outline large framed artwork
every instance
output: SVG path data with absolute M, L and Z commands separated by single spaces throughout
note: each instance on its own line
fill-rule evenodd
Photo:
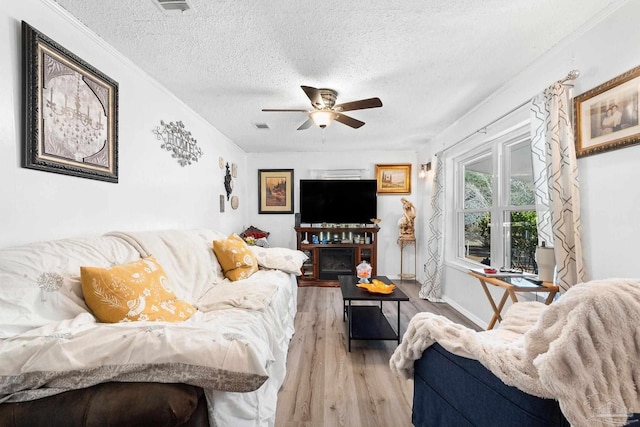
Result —
M 640 127 L 638 121 L 638 116 L 640 85 L 640 66 L 622 74 L 607 82 L 574 98 L 574 112 L 576 156 L 581 157 L 605 152 L 629 146 L 640 142 Z
M 118 86 L 116 82 L 64 48 L 23 21 L 22 26 L 23 57 L 24 133 L 22 167 L 117 183 L 118 179 L 118 141 L 117 136 Z
M 376 164 L 377 194 L 411 194 L 411 164 Z
M 293 213 L 293 204 L 294 198 L 293 193 L 294 177 L 294 173 L 293 169 L 260 169 L 258 173 L 259 203 L 259 214 L 289 214 Z

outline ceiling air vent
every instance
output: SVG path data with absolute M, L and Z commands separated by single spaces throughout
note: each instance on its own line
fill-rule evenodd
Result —
M 164 13 L 173 12 L 185 12 L 192 9 L 191 5 L 189 4 L 187 0 L 152 0 Z
M 257 129 L 264 130 L 268 130 L 270 129 L 268 125 L 269 124 L 263 123 L 254 123 L 254 125 Z

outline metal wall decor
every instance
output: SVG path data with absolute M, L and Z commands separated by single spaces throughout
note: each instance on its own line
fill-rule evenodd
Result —
M 178 163 L 182 166 L 189 165 L 193 162 L 197 162 L 203 154 L 202 150 L 197 145 L 197 141 L 191 136 L 191 132 L 187 131 L 182 121 L 170 122 L 168 124 L 161 120 L 161 125 L 152 131 L 156 135 L 157 139 L 162 141 L 161 148 L 171 152 L 172 157 L 177 159 Z
M 226 191 L 227 199 L 228 201 L 229 199 L 233 189 L 233 182 L 228 162 L 225 166 L 226 168 L 226 173 L 224 179 L 224 186 Z

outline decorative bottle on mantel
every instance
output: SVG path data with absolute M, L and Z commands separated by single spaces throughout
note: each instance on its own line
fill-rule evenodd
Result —
M 538 269 L 538 276 L 540 280 L 547 282 L 554 282 L 555 260 L 555 256 L 553 247 L 546 246 L 546 242 L 542 240 L 541 246 L 537 247 L 535 256 Z

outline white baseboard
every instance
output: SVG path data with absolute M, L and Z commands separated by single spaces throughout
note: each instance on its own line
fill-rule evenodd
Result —
M 486 330 L 488 323 L 482 320 L 461 306 L 451 299 L 446 296 L 442 296 L 443 300 L 461 314 L 481 328 Z

